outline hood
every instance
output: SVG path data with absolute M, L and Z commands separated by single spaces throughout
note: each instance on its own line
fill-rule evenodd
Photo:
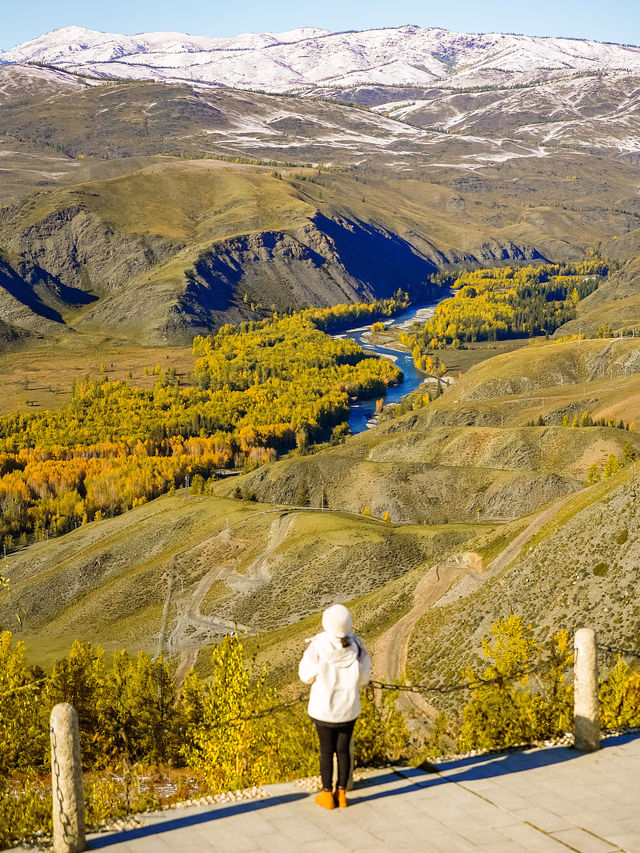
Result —
M 353 634 L 350 635 L 351 642 L 349 646 L 345 647 L 342 646 L 340 639 L 327 632 L 322 632 L 314 637 L 312 642 L 316 645 L 322 661 L 338 666 L 348 667 L 358 658 L 358 648 Z

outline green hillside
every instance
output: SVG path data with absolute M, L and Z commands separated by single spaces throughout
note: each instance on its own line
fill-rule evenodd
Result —
M 419 620 L 410 637 L 408 674 L 416 681 L 429 671 L 435 680 L 457 678 L 461 667 L 479 656 L 480 641 L 495 620 L 514 612 L 522 614 L 524 621 L 533 625 L 537 636 L 546 638 L 562 628 L 572 633 L 581 626 L 594 627 L 601 643 L 631 649 L 637 646 L 639 607 L 636 600 L 638 577 L 637 500 L 639 466 L 635 464 L 601 483 L 584 490 L 565 503 L 503 570 L 454 589 Z M 605 667 L 613 662 L 605 656 L 602 662 Z
M 640 250 L 635 161 L 612 150 L 499 137 L 493 123 L 487 137 L 438 132 L 339 102 L 145 82 L 59 85 L 47 78 L 45 89 L 22 87 L 19 71 L 0 68 L 3 117 L 0 231 L 0 408 L 3 415 L 72 411 L 73 429 L 58 417 L 53 438 L 41 418 L 46 447 L 29 449 L 34 475 L 14 476 L 27 419 L 13 421 L 16 443 L 0 461 L 9 486 L 0 496 L 6 519 L 37 499 L 43 522 L 12 531 L 24 541 L 49 529 L 64 466 L 64 446 L 106 378 L 128 404 L 131 418 L 100 422 L 105 442 L 141 423 L 136 401 L 151 400 L 163 412 L 199 380 L 202 393 L 215 373 L 220 394 L 230 393 L 228 356 L 219 351 L 209 370 L 195 376 L 191 340 L 229 323 L 261 320 L 307 306 L 328 306 L 390 296 L 401 287 L 419 304 L 435 294 L 436 283 L 463 269 L 603 259 L 613 270 L 598 288 L 557 318 L 576 317 L 557 329 L 539 323 L 536 340 L 470 341 L 462 349 L 438 349 L 448 368 L 442 385 L 429 379 L 401 409 L 384 408 L 376 427 L 337 444 L 328 420 L 295 438 L 294 416 L 287 410 L 288 442 L 266 445 L 239 421 L 235 444 L 207 461 L 207 495 L 173 492 L 139 506 L 142 500 L 183 483 L 187 468 L 155 490 L 139 478 L 136 500 L 110 501 L 124 480 L 105 464 L 92 487 L 104 497 L 99 513 L 136 507 L 122 515 L 87 523 L 59 538 L 16 546 L 3 570 L 12 583 L 0 619 L 27 643 L 32 660 L 47 666 L 67 650 L 72 639 L 168 654 L 179 680 L 194 663 L 205 675 L 210 647 L 236 625 L 249 632 L 247 643 L 281 686 L 291 684 L 302 643 L 317 627 L 321 609 L 335 600 L 349 602 L 382 677 L 451 678 L 478 653 L 480 638 L 495 617 L 519 611 L 543 632 L 593 622 L 631 642 L 637 611 L 631 595 L 635 579 L 634 498 L 640 442 Z M 189 471 L 195 471 L 212 421 L 173 421 L 171 452 L 181 453 L 180 429 L 193 439 Z M 169 451 L 158 415 L 158 447 L 135 441 L 119 450 L 140 475 L 143 457 L 164 464 Z M 268 426 L 271 412 L 260 398 L 266 375 L 255 352 L 245 372 L 256 394 L 257 425 Z M 84 519 L 86 480 L 79 475 L 70 500 L 79 511 L 56 516 L 71 528 Z M 68 409 L 74 386 L 92 393 Z M 352 386 L 338 389 L 345 409 Z M 378 340 L 398 344 L 388 329 Z M 93 449 L 94 461 L 113 450 Z M 470 92 L 450 102 L 471 103 Z
M 387 511 L 393 521 L 405 523 L 469 522 L 479 519 L 503 521 L 531 513 L 564 494 L 580 489 L 592 464 L 603 464 L 609 455 L 622 456 L 626 443 L 640 452 L 639 434 L 608 428 L 571 429 L 559 426 L 525 427 L 435 426 L 437 414 L 428 407 L 374 431 L 368 431 L 348 440 L 344 445 L 306 457 L 296 457 L 263 467 L 225 488 L 229 495 L 237 487 L 244 493 L 255 493 L 260 500 L 294 502 L 302 484 L 308 484 L 313 505 L 319 506 L 323 491 L 329 507 L 358 513 L 367 510 L 380 518 Z
M 103 644 L 110 652 L 122 646 L 169 653 L 180 678 L 193 663 L 206 674 L 207 649 L 236 624 L 246 631 L 261 660 L 269 660 L 277 683 L 290 682 L 302 639 L 315 629 L 320 610 L 334 600 L 348 601 L 367 640 L 383 650 L 397 620 L 412 609 L 418 589 L 425 604 L 410 632 L 408 667 L 413 680 L 433 670 L 433 653 L 442 656 L 438 674 L 449 676 L 474 653 L 488 623 L 508 601 L 510 610 L 521 611 L 526 593 L 534 591 L 524 615 L 552 628 L 541 593 L 555 589 L 551 575 L 523 574 L 515 593 L 505 575 L 490 571 L 494 559 L 517 543 L 506 565 L 519 565 L 531 549 L 548 549 L 547 572 L 555 572 L 555 558 L 569 564 L 573 538 L 579 535 L 581 566 L 608 550 L 595 519 L 618 489 L 631 491 L 640 441 L 636 430 L 593 426 L 563 427 L 554 394 L 565 397 L 564 413 L 589 411 L 594 419 L 612 411 L 628 419 L 637 405 L 637 375 L 623 375 L 616 365 L 636 353 L 633 339 L 548 342 L 522 347 L 476 364 L 435 401 L 331 447 L 306 455 L 294 452 L 280 461 L 216 483 L 216 496 L 167 495 L 118 517 L 88 524 L 58 539 L 33 544 L 10 555 L 6 569 L 12 585 L 0 617 L 28 644 L 33 659 L 47 664 L 64 652 L 72 636 Z M 617 586 L 629 583 L 610 560 L 587 583 L 611 586 L 617 623 L 628 633 L 632 611 L 623 610 Z M 633 528 L 621 509 L 611 516 L 610 540 Z M 612 458 L 621 468 L 595 486 L 583 487 L 595 468 L 600 478 Z M 591 598 L 579 599 L 570 613 L 575 620 L 588 618 Z M 540 524 L 519 547 L 516 538 L 538 518 Z M 442 636 L 452 624 L 450 654 L 442 655 Z M 439 606 L 442 596 L 453 595 L 451 610 Z M 468 631 L 470 607 L 477 613 L 472 634 Z M 532 411 L 545 423 L 527 427 Z M 425 624 L 433 643 L 420 640 Z M 522 424 L 513 424 L 515 410 Z M 464 595 L 454 592 L 462 582 Z
M 455 550 L 483 529 L 467 525 L 400 527 L 373 519 L 336 513 L 283 508 L 205 496 L 190 496 L 182 492 L 161 498 L 124 515 L 85 526 L 58 539 L 37 543 L 11 555 L 4 570 L 12 585 L 0 612 L 0 621 L 26 642 L 32 659 L 45 666 L 67 651 L 71 637 L 98 643 L 110 652 L 122 648 L 172 653 L 175 661 L 195 647 L 219 638 L 235 623 L 244 625 L 252 632 L 266 632 L 317 613 L 334 600 L 346 600 L 370 593 Z M 182 614 L 188 609 L 189 618 L 170 642 Z

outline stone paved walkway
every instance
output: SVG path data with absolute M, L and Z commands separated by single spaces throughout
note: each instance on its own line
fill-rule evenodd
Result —
M 212 807 L 196 807 L 144 816 L 145 824 L 136 829 L 91 837 L 89 849 L 114 853 L 192 853 L 268 851 L 272 853 L 353 853 L 360 851 L 430 851 L 446 853 L 481 850 L 502 853 L 521 851 L 599 853 L 640 853 L 640 735 L 629 735 L 607 739 L 599 752 L 583 756 L 570 749 L 559 747 L 471 758 L 439 765 L 438 774 L 405 769 L 375 771 L 351 793 L 351 808 L 326 812 L 315 805 L 313 798 L 294 784 L 269 786 L 269 798 Z

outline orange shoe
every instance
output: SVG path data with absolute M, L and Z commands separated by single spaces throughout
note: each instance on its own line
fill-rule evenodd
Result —
M 333 795 L 332 795 L 331 791 L 323 791 L 315 797 L 315 803 L 327 809 L 334 809 L 336 806 Z
M 336 788 L 333 797 L 335 805 L 340 808 L 346 808 L 348 805 L 345 789 L 341 788 Z

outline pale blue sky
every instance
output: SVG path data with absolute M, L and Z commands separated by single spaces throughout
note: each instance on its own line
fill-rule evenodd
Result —
M 453 2 L 406 0 L 320 0 L 311 3 L 306 0 L 243 0 L 239 2 L 208 0 L 81 0 L 5 0 L 0 27 L 0 49 L 6 49 L 55 28 L 73 24 L 103 31 L 127 33 L 156 30 L 175 30 L 196 35 L 227 36 L 244 32 L 279 31 L 301 26 L 323 27 L 333 31 L 413 24 L 442 27 L 463 32 L 513 32 L 534 35 L 552 35 L 640 44 L 640 11 L 637 0 L 581 0 L 550 0 L 499 2 L 492 0 L 457 0 Z

